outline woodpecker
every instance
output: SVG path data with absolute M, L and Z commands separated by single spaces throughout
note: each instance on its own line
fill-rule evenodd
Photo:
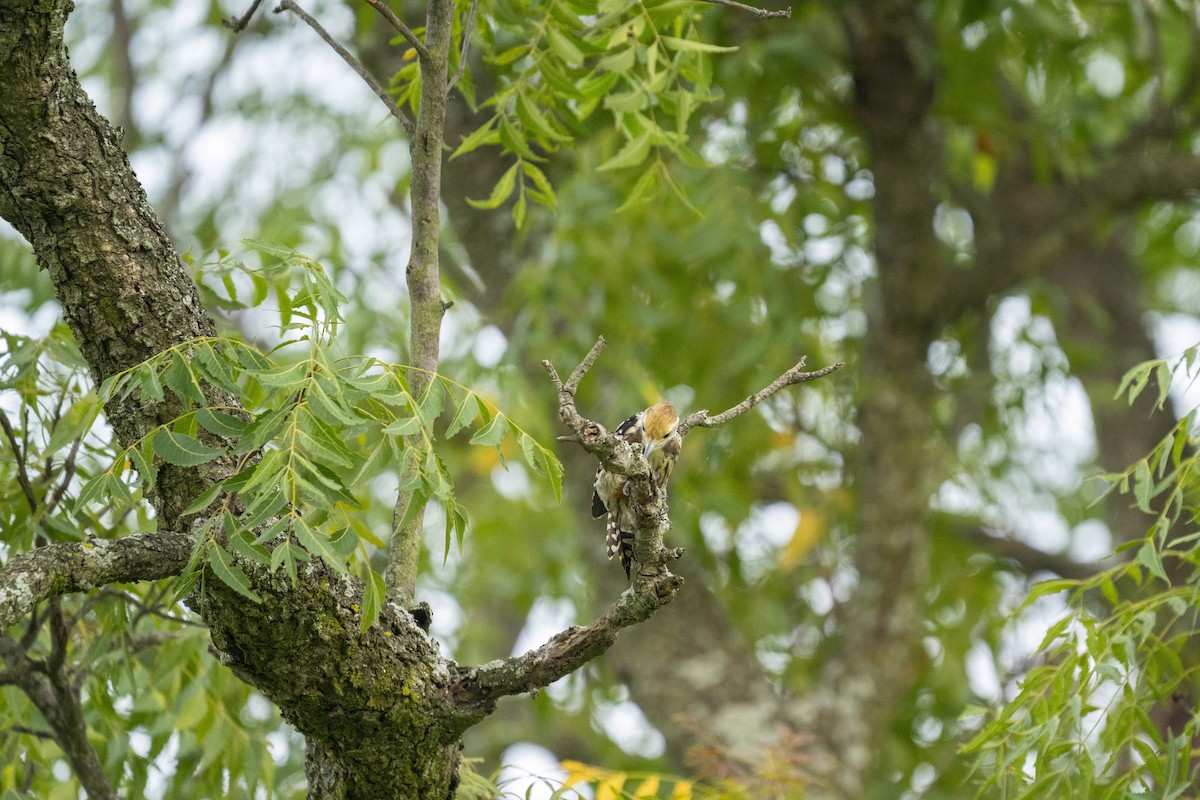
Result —
M 681 436 L 678 430 L 679 417 L 674 407 L 666 402 L 660 402 L 628 418 L 617 427 L 615 434 L 642 451 L 650 466 L 655 491 L 664 492 L 672 470 L 679 456 L 681 448 Z M 630 485 L 624 476 L 609 473 L 601 467 L 596 474 L 592 504 L 592 512 L 594 519 L 607 514 L 606 537 L 606 549 L 609 560 L 619 553 L 621 565 L 631 578 L 635 517 Z

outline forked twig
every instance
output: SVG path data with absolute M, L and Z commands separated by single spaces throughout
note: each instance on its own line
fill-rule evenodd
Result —
M 750 396 L 731 408 L 714 416 L 709 416 L 707 410 L 700 410 L 690 414 L 682 420 L 679 427 L 682 436 L 695 427 L 713 428 L 722 425 L 751 409 L 772 395 L 784 388 L 799 383 L 812 381 L 825 376 L 841 368 L 845 364 L 838 362 L 812 372 L 803 371 L 807 357 L 802 357 L 798 363 L 766 387 Z

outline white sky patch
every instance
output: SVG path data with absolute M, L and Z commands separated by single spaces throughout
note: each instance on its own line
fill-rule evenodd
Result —
M 497 464 L 490 473 L 493 486 L 497 493 L 508 500 L 519 500 L 529 496 L 531 488 L 531 482 L 527 471 L 523 465 L 510 460 L 506 468 Z
M 658 758 L 665 750 L 665 738 L 649 721 L 638 706 L 631 701 L 626 700 L 616 703 L 599 705 L 595 712 L 595 719 L 607 736 L 625 752 L 645 758 Z
M 1187 314 L 1171 314 L 1167 315 L 1155 315 L 1151 324 L 1157 351 L 1165 358 L 1177 358 L 1187 349 L 1200 342 L 1200 318 Z M 1200 379 L 1193 383 L 1184 369 L 1180 368 L 1175 371 L 1172 379 L 1171 398 L 1176 410 L 1182 414 L 1200 405 Z M 1146 391 L 1151 392 L 1156 391 L 1153 383 Z
M 1000 678 L 996 668 L 996 660 L 990 648 L 985 642 L 976 641 L 967 653 L 965 661 L 968 683 L 973 693 L 982 699 L 992 702 L 1000 702 L 1002 698 L 1002 688 Z
M 1089 519 L 1081 522 L 1073 528 L 1070 545 L 1066 553 L 1073 559 L 1080 562 L 1097 561 L 1102 559 L 1112 553 L 1113 547 L 1111 532 L 1106 524 L 1097 519 Z
M 1118 96 L 1124 87 L 1125 79 L 1125 72 L 1121 60 L 1112 54 L 1104 51 L 1100 51 L 1090 57 L 1085 66 L 1085 75 L 1102 97 L 1111 98 Z
M 28 290 L 0 294 L 0 329 L 13 334 L 35 338 L 47 336 L 61 315 L 61 308 L 57 302 L 45 303 L 30 315 L 24 306 L 31 299 Z
M 507 339 L 501 330 L 494 325 L 487 325 L 476 332 L 472 348 L 472 354 L 477 363 L 484 368 L 493 368 L 498 364 L 505 354 L 508 344 Z
M 566 598 L 539 597 L 532 606 L 526 620 L 525 624 L 513 645 L 512 655 L 518 655 L 544 644 L 550 637 L 575 623 L 577 614 L 574 604 Z
M 452 593 L 422 583 L 419 593 L 419 598 L 429 603 L 432 615 L 430 635 L 441 644 L 447 657 L 453 657 L 453 652 L 458 640 L 458 633 L 465 619 L 464 611 Z
M 774 567 L 778 550 L 791 541 L 800 518 L 800 512 L 790 503 L 778 502 L 753 507 L 746 522 L 738 526 L 735 545 L 747 576 L 752 579 L 759 576 L 766 570 Z
M 504 797 L 528 798 L 528 800 L 550 800 L 555 790 L 567 777 L 566 772 L 560 769 L 558 760 L 552 752 L 543 747 L 525 742 L 520 742 L 507 748 L 501 758 L 502 766 L 499 781 Z M 582 797 L 591 799 L 592 793 L 586 789 L 576 795 L 567 793 L 564 798 Z

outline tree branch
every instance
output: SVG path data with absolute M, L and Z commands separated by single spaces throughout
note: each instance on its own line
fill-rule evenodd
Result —
M 235 32 L 240 32 L 245 29 L 261 4 L 264 0 L 253 0 L 251 5 L 241 18 L 231 17 L 222 21 L 225 26 Z
M 374 8 L 390 23 L 415 50 L 423 63 L 429 59 L 430 55 L 425 45 L 405 23 L 381 0 L 364 0 Z
M 702 0 L 702 2 L 707 2 L 712 4 L 725 6 L 749 13 L 761 19 L 772 18 L 781 18 L 790 19 L 792 15 L 790 7 L 778 10 L 769 10 L 747 5 L 733 0 Z
M 423 397 L 438 369 L 440 354 L 440 330 L 446 307 L 441 295 L 439 249 L 441 227 L 440 204 L 447 101 L 448 61 L 452 33 L 454 0 L 430 0 L 424 41 L 428 52 L 421 64 L 421 95 L 416 130 L 409 140 L 412 171 L 410 190 L 412 241 L 406 276 L 411 306 L 409 342 L 409 361 L 415 369 L 410 387 L 415 397 Z M 417 507 L 409 507 L 420 500 L 410 491 L 401 491 L 398 496 L 393 517 L 393 528 L 385 577 L 388 598 L 405 608 L 413 606 L 421 543 L 424 501 Z
M 1080 562 L 1063 555 L 1047 552 L 1016 539 L 992 533 L 980 528 L 969 528 L 965 527 L 958 531 L 961 537 L 997 559 L 1014 562 L 1025 575 L 1041 571 L 1054 573 L 1064 578 L 1085 580 L 1092 577 L 1102 570 L 1103 566 L 1095 562 Z
M 537 690 L 573 672 L 611 647 L 621 629 L 643 622 L 671 600 L 682 585 L 682 578 L 664 571 L 649 581 L 635 583 L 634 587 L 624 593 L 598 618 L 586 627 L 572 627 L 555 635 L 545 644 L 522 655 L 470 668 L 460 668 L 460 673 L 450 687 L 450 695 L 464 711 L 487 714 L 493 711 L 497 698 Z
M 28 476 L 26 459 L 16 438 L 14 429 L 6 413 L 0 408 L 0 426 L 3 430 L 12 450 L 17 468 L 16 477 L 32 513 L 37 511 L 38 505 L 37 499 Z
M 192 549 L 192 537 L 179 533 L 136 535 L 114 540 L 93 539 L 83 542 L 55 543 L 13 556 L 0 572 L 0 629 L 6 629 L 30 613 L 37 603 L 72 592 L 87 591 L 106 584 L 162 579 L 180 574 L 187 565 Z
M 416 126 L 390 95 L 358 61 L 355 57 L 331 36 L 320 23 L 308 14 L 292 0 L 282 0 L 273 12 L 291 11 L 316 32 L 371 89 L 400 123 L 409 137 L 413 136 Z
M 812 372 L 803 372 L 807 357 L 802 357 L 800 361 L 765 388 L 751 395 L 737 405 L 715 416 L 709 416 L 707 410 L 701 410 L 688 415 L 679 425 L 681 435 L 685 435 L 692 427 L 701 427 L 708 428 L 720 426 L 743 414 L 782 389 L 798 383 L 807 382 L 823 377 L 841 368 L 844 364 L 839 362 Z

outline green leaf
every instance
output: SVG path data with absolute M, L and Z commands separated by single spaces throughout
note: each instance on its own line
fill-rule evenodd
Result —
M 259 449 L 277 436 L 287 421 L 288 409 L 280 409 L 262 414 L 247 426 L 235 450 L 236 453 L 243 453 Z
M 344 560 L 349 559 L 355 552 L 358 546 L 358 537 L 354 530 L 348 526 L 338 531 L 328 537 L 330 546 L 337 556 Z
M 1057 579 L 1041 582 L 1033 586 L 1023 604 L 1023 607 L 1028 607 L 1038 599 L 1043 596 L 1075 588 L 1079 585 L 1079 581 L 1072 579 Z
M 185 407 L 205 404 L 205 398 L 197 377 L 193 372 L 190 364 L 183 354 L 176 352 L 172 357 L 169 365 L 162 375 L 163 383 L 184 403 Z
M 485 124 L 464 138 L 455 151 L 451 155 L 449 159 L 453 159 L 460 155 L 471 152 L 486 144 L 498 144 L 500 140 L 500 133 L 494 128 L 499 117 L 494 117 Z
M 1163 406 L 1170 390 L 1172 375 L 1171 369 L 1166 361 L 1161 361 L 1158 365 L 1155 371 L 1155 377 L 1158 388 L 1158 396 L 1156 402 L 1156 408 L 1160 410 Z
M 255 543 L 248 531 L 231 526 L 233 517 L 229 516 L 225 528 L 228 542 L 232 550 L 244 559 L 256 562 L 266 566 L 270 565 L 272 558 L 272 553 L 262 546 Z
M 345 557 L 341 556 L 333 546 L 329 536 L 312 528 L 303 516 L 297 516 L 294 521 L 293 531 L 302 547 L 311 554 L 319 556 L 331 567 L 341 572 L 346 572 Z
M 529 160 L 539 160 L 529 146 L 522 133 L 514 126 L 509 116 L 503 115 L 500 119 L 499 133 L 501 142 L 504 147 L 521 158 Z
M 479 415 L 479 404 L 473 393 L 468 393 L 462 401 L 446 431 L 446 438 L 452 437 L 461 430 L 471 425 Z
M 289 541 L 283 541 L 272 553 L 272 561 L 270 567 L 272 574 L 282 565 L 293 584 L 297 576 L 297 563 L 307 561 L 310 557 L 307 552 Z
M 467 197 L 467 202 L 475 208 L 484 209 L 495 209 L 508 200 L 514 190 L 516 173 L 518 163 L 514 163 L 509 169 L 504 172 L 493 188 L 489 197 L 481 202 Z
M 235 440 L 244 433 L 249 423 L 233 415 L 204 407 L 196 409 L 195 417 L 200 426 L 212 433 L 225 439 Z
M 452 498 L 443 503 L 445 522 L 445 548 L 443 562 L 443 567 L 448 559 L 452 539 L 457 543 L 458 551 L 462 554 L 462 546 L 466 528 L 469 521 L 466 509 Z
M 738 47 L 725 46 L 721 46 L 701 41 L 668 36 L 662 36 L 661 41 L 667 46 L 678 51 L 714 53 L 733 52 L 737 51 Z
M 596 171 L 608 171 L 636 166 L 642 163 L 649 154 L 651 145 L 651 137 L 650 128 L 629 141 L 611 158 L 598 167 Z
M 492 419 L 474 434 L 470 440 L 470 444 L 477 445 L 498 447 L 507 432 L 509 426 L 506 416 L 497 413 Z
M 256 603 L 262 603 L 262 598 L 252 590 L 249 579 L 230 554 L 219 545 L 214 542 L 208 548 L 208 562 L 213 572 L 220 580 L 239 594 Z
M 521 162 L 523 175 L 532 180 L 537 189 L 541 193 L 542 197 L 537 198 L 539 202 L 552 209 L 557 206 L 557 197 L 550 182 L 542 170 L 530 162 Z
M 102 405 L 99 395 L 95 392 L 90 391 L 75 400 L 54 426 L 50 439 L 42 455 L 47 456 L 52 455 L 77 438 L 81 437 L 90 430 L 101 409 Z
M 1146 541 L 1139 549 L 1137 555 L 1137 561 L 1148 569 L 1150 573 L 1164 581 L 1169 581 L 1164 569 L 1159 553 L 1151 541 Z
M 263 386 L 288 387 L 305 382 L 308 377 L 309 370 L 312 365 L 309 360 L 303 360 L 291 365 L 269 369 L 264 371 L 255 372 L 255 376 Z
M 231 393 L 237 393 L 238 388 L 233 368 L 233 362 L 227 359 L 223 351 L 219 353 L 210 345 L 206 343 L 196 348 L 192 357 L 192 364 L 203 377 L 213 384 Z
M 444 408 L 445 400 L 445 389 L 440 379 L 434 378 L 426 390 L 419 403 L 418 413 L 426 428 L 432 428 L 435 421 L 441 414 Z
M 518 115 L 527 131 L 540 138 L 551 142 L 566 143 L 572 141 L 571 137 L 565 135 L 557 130 L 546 115 L 541 112 L 525 93 L 519 91 L 516 97 L 516 107 Z
M 573 66 L 578 66 L 583 64 L 585 57 L 581 49 L 570 37 L 554 26 L 548 26 L 547 32 L 551 49 L 566 63 Z
M 226 450 L 207 446 L 191 436 L 161 428 L 152 438 L 156 454 L 165 461 L 176 466 L 191 467 L 206 463 L 224 454 Z
M 195 514 L 208 508 L 214 501 L 225 489 L 223 483 L 216 483 L 200 494 L 183 512 L 184 516 Z
M 310 411 L 328 424 L 349 427 L 362 425 L 364 420 L 353 411 L 353 404 L 341 385 L 329 380 L 322 372 L 309 386 L 308 398 Z
M 386 590 L 383 577 L 368 567 L 363 592 L 360 614 L 360 630 L 365 631 L 369 629 L 379 617 Z
M 405 417 L 395 420 L 384 428 L 383 432 L 390 435 L 403 437 L 415 435 L 423 429 L 422 421 L 420 417 Z
M 486 60 L 497 65 L 505 65 L 513 62 L 523 57 L 530 52 L 531 45 L 527 43 L 515 46 Z

